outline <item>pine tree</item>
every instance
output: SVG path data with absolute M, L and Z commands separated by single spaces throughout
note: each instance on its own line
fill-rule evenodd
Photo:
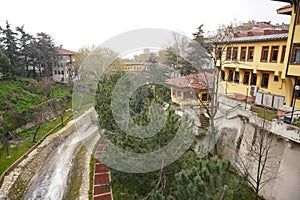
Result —
M 11 65 L 4 68 L 4 72 L 9 76 L 14 77 L 19 66 L 19 58 L 17 33 L 12 30 L 11 27 L 11 26 L 7 20 L 6 22 L 6 28 L 4 28 L 0 27 L 0 32 L 3 37 L 0 38 L 0 41 L 5 54 L 9 58 Z
M 10 62 L 9 58 L 5 55 L 1 49 L 0 50 L 0 78 L 1 80 L 3 75 L 5 78 L 10 71 Z
M 29 77 L 29 67 L 31 63 L 30 61 L 34 56 L 30 47 L 30 42 L 33 38 L 33 36 L 25 32 L 24 27 L 25 26 L 20 26 L 22 27 L 16 27 L 16 31 L 19 32 L 20 36 L 19 41 L 19 52 L 21 57 L 22 63 L 21 61 L 22 73 L 25 69 L 26 71 L 26 77 Z

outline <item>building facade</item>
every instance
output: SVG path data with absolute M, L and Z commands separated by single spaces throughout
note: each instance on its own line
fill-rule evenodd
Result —
M 168 79 L 166 80 L 166 84 L 171 86 L 171 96 L 172 102 L 183 108 L 186 106 L 200 106 L 203 104 L 209 104 L 210 99 L 208 90 L 208 86 L 207 82 L 211 82 L 213 77 L 212 74 L 206 73 L 200 73 L 198 74 L 192 74 L 185 76 Z
M 118 66 L 113 66 L 113 71 L 147 71 L 148 69 L 148 64 L 144 62 L 123 62 L 125 63 L 121 63 L 123 64 Z
M 221 70 L 222 84 L 225 93 L 230 94 L 249 96 L 255 96 L 256 92 L 259 91 L 266 94 L 270 94 L 284 98 L 283 104 L 292 107 L 300 108 L 300 86 L 300 60 L 300 25 L 298 0 L 276 11 L 280 14 L 287 14 L 291 15 L 291 22 L 288 30 L 282 29 L 264 28 L 255 28 L 249 31 L 237 34 L 220 45 L 217 54 L 219 59 L 218 66 Z M 291 2 L 287 0 L 283 2 Z
M 52 75 L 54 81 L 56 82 L 67 83 L 71 81 L 73 70 L 73 63 L 75 60 L 75 52 L 69 50 L 63 49 L 61 46 L 58 50 L 58 60 L 56 64 L 53 68 L 53 71 Z

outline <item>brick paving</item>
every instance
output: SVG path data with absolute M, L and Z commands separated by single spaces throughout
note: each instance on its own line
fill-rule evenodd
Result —
M 112 195 L 112 191 L 110 187 L 107 187 L 107 185 L 110 181 L 110 175 L 109 168 L 103 164 L 97 159 L 95 158 L 94 172 L 94 176 L 93 183 L 94 181 L 93 188 L 93 200 L 111 200 L 113 199 Z M 98 146 L 96 150 L 96 154 L 98 155 L 102 153 L 106 143 L 106 141 L 101 141 Z

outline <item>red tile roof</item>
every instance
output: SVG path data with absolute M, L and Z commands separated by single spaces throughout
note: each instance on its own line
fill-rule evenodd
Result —
M 265 27 L 255 27 L 248 31 L 244 31 L 244 32 L 234 34 L 234 36 L 235 38 L 240 37 L 255 36 L 270 35 L 277 34 L 288 33 L 288 30 L 282 30 L 284 29 L 279 30 L 273 29 L 264 29 L 270 26 L 266 25 Z
M 178 88 L 190 88 L 194 90 L 201 90 L 208 89 L 208 85 L 211 85 L 213 82 L 213 74 L 209 73 L 200 73 L 198 74 L 193 74 L 185 76 L 169 79 L 166 80 L 166 84 L 177 87 Z
M 76 53 L 76 52 L 61 48 L 58 49 L 58 54 L 63 55 L 75 55 Z

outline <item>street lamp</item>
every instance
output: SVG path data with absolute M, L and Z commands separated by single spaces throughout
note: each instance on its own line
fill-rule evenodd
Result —
M 295 108 L 296 99 L 296 95 L 295 94 L 297 90 L 297 93 L 300 89 L 300 86 L 299 85 L 295 85 L 293 93 L 293 99 L 294 103 L 293 101 L 293 107 L 291 115 L 290 124 L 292 124 L 293 120 L 293 116 Z

